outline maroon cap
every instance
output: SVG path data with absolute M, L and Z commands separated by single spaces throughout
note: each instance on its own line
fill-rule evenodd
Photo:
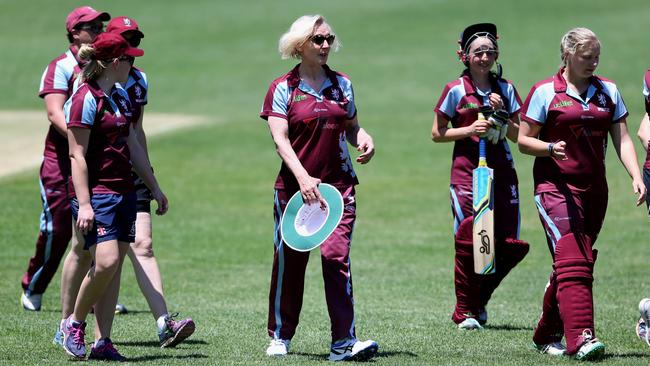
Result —
M 120 16 L 112 19 L 107 25 L 106 32 L 108 32 L 122 35 L 125 32 L 129 31 L 133 31 L 137 33 L 140 38 L 144 38 L 144 34 L 140 31 L 137 23 L 134 19 L 124 16 Z
M 144 51 L 142 49 L 131 47 L 123 37 L 117 34 L 105 32 L 98 35 L 92 45 L 95 51 L 94 59 L 101 60 L 109 60 L 123 56 L 127 56 L 138 57 L 144 55 Z
M 81 23 L 88 22 L 92 21 L 99 18 L 100 20 L 105 21 L 110 20 L 110 15 L 105 12 L 99 12 L 89 6 L 83 6 L 75 9 L 70 13 L 68 15 L 66 19 L 66 28 L 68 32 L 71 32 L 75 27 Z

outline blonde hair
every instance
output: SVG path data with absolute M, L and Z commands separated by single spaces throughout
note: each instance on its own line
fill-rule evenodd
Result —
M 600 41 L 594 32 L 589 29 L 577 27 L 570 30 L 562 37 L 560 47 L 562 64 L 566 67 L 566 62 L 567 56 L 575 54 L 577 51 L 588 43 L 595 41 L 598 46 L 600 46 Z
M 106 69 L 110 62 L 94 59 L 95 51 L 91 44 L 82 44 L 78 52 L 78 57 L 82 60 L 88 61 L 86 65 L 82 69 L 81 81 L 84 82 L 97 79 L 104 71 Z
M 305 15 L 300 17 L 293 22 L 288 31 L 283 34 L 279 40 L 278 49 L 282 59 L 296 58 L 299 59 L 300 55 L 298 48 L 305 44 L 313 34 L 314 30 L 320 25 L 325 24 L 330 27 L 331 34 L 336 34 L 332 28 L 322 15 Z M 338 51 L 340 44 L 337 36 L 331 47 L 334 52 Z

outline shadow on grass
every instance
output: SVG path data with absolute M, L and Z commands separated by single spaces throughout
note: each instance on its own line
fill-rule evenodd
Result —
M 532 331 L 535 329 L 532 327 L 522 326 L 518 326 L 507 324 L 492 324 L 488 325 L 485 325 L 484 328 L 487 329 L 497 330 L 514 331 Z
M 647 359 L 648 355 L 647 353 L 643 352 L 638 352 L 616 353 L 612 353 L 606 352 L 604 356 L 603 356 L 601 360 L 614 359 L 618 358 L 633 359 L 631 358 Z
M 143 362 L 161 360 L 182 360 L 201 359 L 210 358 L 203 354 L 189 354 L 187 355 L 153 355 L 134 357 L 128 357 L 127 362 Z
M 396 356 L 402 356 L 416 358 L 420 356 L 416 354 L 411 352 L 389 351 L 384 352 L 380 350 L 373 358 L 365 362 L 374 362 L 373 359 L 384 358 L 388 358 Z M 300 352 L 290 352 L 291 355 L 299 356 L 307 358 L 308 360 L 317 361 L 327 361 L 330 354 L 316 354 Z
M 141 347 L 151 347 L 160 348 L 160 343 L 156 341 L 125 341 L 121 342 L 117 341 L 113 343 L 116 345 L 128 346 Z M 195 345 L 205 345 L 210 344 L 204 340 L 190 339 L 189 340 L 185 340 L 180 344 Z

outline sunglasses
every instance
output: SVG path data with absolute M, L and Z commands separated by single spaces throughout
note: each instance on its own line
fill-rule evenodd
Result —
M 101 33 L 103 30 L 103 24 L 85 24 L 78 27 L 79 30 L 89 31 L 93 33 Z
M 115 60 L 121 61 L 125 61 L 132 65 L 134 64 L 135 58 L 134 57 L 123 55 L 125 56 L 121 56 L 114 59 Z
M 310 38 L 310 39 L 314 44 L 319 46 L 323 44 L 326 40 L 330 46 L 331 45 L 332 45 L 335 39 L 335 35 L 331 34 L 325 35 L 318 34 L 311 37 Z
M 127 32 L 122 33 L 122 37 L 128 42 L 131 47 L 137 47 L 140 45 L 141 41 L 141 37 L 136 34 L 128 33 L 131 31 L 127 31 Z

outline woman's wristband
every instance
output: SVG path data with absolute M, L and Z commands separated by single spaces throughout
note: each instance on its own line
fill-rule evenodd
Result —
M 549 143 L 547 148 L 549 153 L 549 156 L 552 157 L 553 157 L 554 152 L 554 148 L 555 144 L 553 143 Z

